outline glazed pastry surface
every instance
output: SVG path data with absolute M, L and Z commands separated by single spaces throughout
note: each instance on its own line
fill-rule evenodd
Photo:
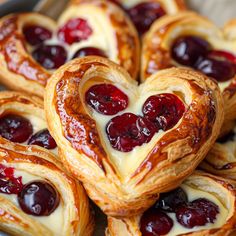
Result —
M 222 98 L 216 84 L 202 75 L 187 69 L 177 69 L 165 70 L 152 76 L 144 83 L 138 86 L 122 68 L 105 59 L 96 57 L 86 57 L 67 64 L 54 74 L 47 88 L 45 103 L 46 113 L 50 131 L 58 145 L 60 154 L 64 163 L 73 174 L 82 181 L 90 197 L 106 214 L 120 217 L 136 214 L 150 206 L 161 192 L 175 188 L 192 172 L 208 151 L 217 136 L 223 119 L 222 108 Z M 152 98 L 164 100 L 169 99 L 176 107 L 178 112 L 175 117 L 170 117 L 159 124 L 164 127 L 156 127 L 143 112 Z M 111 86 L 117 96 L 104 101 L 102 96 L 101 102 L 112 104 L 113 108 L 107 110 L 89 98 L 95 91 L 99 87 L 95 100 L 100 98 L 99 91 L 104 92 L 107 86 Z M 133 135 L 138 135 L 138 143 L 132 139 Z M 104 115 L 104 112 L 110 112 L 114 115 Z M 133 120 L 137 119 L 137 123 L 129 124 Z M 130 140 L 129 145 L 126 145 L 126 139 Z M 124 98 L 121 104 L 119 100 L 120 97 Z M 99 112 L 95 109 L 102 108 Z M 124 136 L 121 132 L 125 132 Z
M 225 235 L 230 235 L 235 229 L 235 199 L 236 193 L 235 182 L 202 172 L 196 170 L 192 175 L 185 180 L 179 187 L 187 194 L 188 201 L 195 201 L 199 199 L 206 199 L 218 207 L 218 213 L 216 217 L 212 223 L 208 223 L 202 226 L 196 226 L 192 228 L 188 228 L 182 225 L 178 222 L 176 218 L 175 213 L 165 213 L 173 220 L 173 226 L 169 232 L 164 235 L 200 235 L 218 235 L 216 236 Z M 117 219 L 110 217 L 108 219 L 108 228 L 106 232 L 106 236 L 119 236 L 123 235 L 132 236 L 143 236 L 140 227 L 143 216 L 143 213 L 135 217 L 121 219 Z M 161 210 L 155 207 L 153 211 L 160 212 Z
M 57 22 L 45 16 L 36 13 L 12 14 L 4 17 L 0 19 L 0 82 L 12 89 L 23 91 L 43 97 L 46 84 L 53 71 L 71 59 L 88 55 L 96 55 L 106 57 L 121 65 L 136 79 L 139 68 L 139 44 L 137 32 L 129 19 L 121 9 L 115 5 L 101 0 L 96 0 L 92 2 L 82 2 L 74 4 L 70 4 L 62 13 Z
M 1 163 L 0 167 L 1 171 L 1 183 L 0 197 L 1 201 L 0 208 L 1 209 L 0 224 L 1 231 L 14 235 L 37 235 L 41 236 L 46 235 L 92 235 L 93 227 L 93 219 L 89 209 L 89 203 L 83 188 L 78 182 L 70 177 L 63 169 L 60 163 L 49 156 L 46 159 L 38 153 L 33 151 L 26 151 L 24 154 L 10 150 L 0 149 L 0 155 Z M 36 198 L 42 194 L 43 198 Z M 53 209 L 48 208 L 54 204 Z M 24 192 L 28 189 L 27 194 Z M 50 196 L 49 194 L 55 194 Z

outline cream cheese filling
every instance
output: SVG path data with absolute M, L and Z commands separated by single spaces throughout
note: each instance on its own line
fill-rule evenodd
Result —
M 178 222 L 176 218 L 174 213 L 167 213 L 169 217 L 173 220 L 173 227 L 169 233 L 166 235 L 171 236 L 175 236 L 181 234 L 197 231 L 210 229 L 215 228 L 219 228 L 223 225 L 224 225 L 227 220 L 229 213 L 228 211 L 222 203 L 212 194 L 208 192 L 192 188 L 192 187 L 186 184 L 182 184 L 181 187 L 186 193 L 188 197 L 189 202 L 193 201 L 200 198 L 205 198 L 216 204 L 219 208 L 219 212 L 216 217 L 216 220 L 212 223 L 207 223 L 206 225 L 202 226 L 197 226 L 190 229 L 184 227 L 180 224 Z
M 49 229 L 56 235 L 60 235 L 63 229 L 63 223 L 64 225 L 63 216 L 63 208 L 62 203 L 60 200 L 59 206 L 48 216 L 35 216 L 29 215 L 26 213 L 28 217 L 30 217 L 37 221 L 41 223 Z M 44 179 L 36 175 L 33 175 L 29 173 L 28 172 L 15 170 L 13 175 L 17 177 L 22 176 L 22 180 L 23 184 L 26 184 L 32 181 L 39 180 L 43 181 Z M 10 194 L 12 195 L 0 193 L 0 195 L 7 199 L 8 199 L 18 207 L 20 208 L 19 203 L 18 205 L 17 195 L 15 194 Z
M 152 138 L 149 143 L 145 143 L 140 146 L 136 146 L 132 151 L 128 152 L 123 152 L 115 150 L 111 145 L 108 139 L 106 131 L 106 127 L 109 121 L 113 118 L 122 114 L 130 112 L 134 114 L 143 116 L 142 109 L 144 103 L 150 96 L 165 93 L 180 93 L 184 94 L 180 87 L 169 86 L 169 88 L 162 91 L 155 91 L 154 89 L 146 92 L 144 87 L 140 86 L 134 91 L 129 91 L 123 88 L 122 89 L 119 85 L 115 85 L 126 94 L 129 94 L 129 104 L 127 108 L 121 112 L 120 112 L 113 116 L 108 116 L 98 113 L 92 109 L 92 115 L 95 120 L 100 134 L 104 143 L 106 151 L 109 155 L 112 162 L 120 175 L 120 176 L 123 181 L 127 180 L 130 176 L 139 166 L 143 162 L 147 156 L 149 152 L 151 152 L 155 145 L 158 139 L 169 131 L 165 132 L 161 130 L 155 134 Z M 192 99 L 186 96 L 183 101 L 185 104 L 189 105 Z

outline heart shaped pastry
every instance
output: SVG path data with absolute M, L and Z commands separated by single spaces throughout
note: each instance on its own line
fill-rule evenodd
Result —
M 137 31 L 141 37 L 150 27 L 153 22 L 157 19 L 158 19 L 164 15 L 169 14 L 175 14 L 180 11 L 187 9 L 183 0 L 131 0 L 133 1 L 127 0 L 107 0 L 114 3 L 121 7 L 130 17 L 130 18 L 136 27 Z M 90 1 L 92 0 L 71 0 L 73 2 Z
M 77 236 L 92 235 L 93 227 L 93 217 L 90 212 L 88 199 L 82 186 L 75 180 L 70 177 L 63 169 L 59 162 L 49 156 L 46 157 L 37 152 L 31 151 L 27 151 L 23 154 L 12 150 L 0 149 L 0 225 L 1 231 L 14 235 L 44 236 L 56 236 L 60 235 L 67 236 Z
M 198 73 L 187 69 L 176 69 L 164 70 L 152 76 L 139 86 L 122 68 L 106 59 L 98 57 L 86 57 L 68 63 L 55 72 L 51 78 L 46 89 L 45 103 L 46 115 L 50 132 L 58 144 L 60 154 L 64 163 L 83 183 L 90 197 L 106 214 L 116 216 L 126 216 L 139 213 L 151 205 L 156 199 L 159 193 L 175 188 L 195 169 L 217 137 L 223 118 L 222 99 L 217 84 Z
M 236 132 L 235 126 L 234 128 L 231 132 L 219 139 L 217 141 L 213 146 L 212 148 L 202 163 L 201 162 L 200 168 L 204 169 L 210 173 L 216 174 L 216 175 L 231 179 L 236 180 L 236 139 L 235 130 Z
M 147 34 L 143 42 L 141 69 L 141 74 L 142 80 L 144 80 L 157 71 L 168 67 L 177 66 L 185 66 L 193 68 L 216 80 L 222 91 L 225 102 L 225 121 L 222 127 L 222 134 L 227 133 L 233 126 L 232 120 L 235 120 L 236 116 L 236 29 L 236 22 L 233 21 L 228 24 L 222 29 L 220 29 L 207 19 L 201 16 L 191 12 L 185 12 L 172 16 L 167 16 L 155 22 Z
M 130 73 L 133 78 L 136 78 L 139 68 L 139 45 L 137 33 L 134 27 L 124 12 L 114 4 L 100 0 L 90 2 L 82 2 L 78 4 L 71 4 L 62 14 L 59 18 L 57 23 L 45 16 L 34 13 L 8 15 L 0 20 L 0 82 L 15 90 L 22 90 L 43 97 L 44 89 L 52 72 L 66 62 L 76 57 L 82 57 L 88 55 L 96 55 L 106 57 L 121 65 Z
M 177 235 L 181 236 L 188 235 L 193 236 L 208 235 L 223 236 L 230 235 L 236 228 L 235 224 L 236 220 L 235 214 L 236 208 L 236 187 L 235 182 L 215 176 L 202 172 L 197 171 L 189 177 L 176 189 L 168 193 L 161 194 L 160 198 L 150 209 L 139 215 L 124 219 L 117 219 L 110 217 L 108 219 L 108 228 L 106 234 L 108 236 L 147 236 L 166 235 L 173 236 Z
M 57 158 L 57 145 L 47 129 L 47 124 L 45 118 L 45 114 L 43 108 L 43 101 L 35 96 L 30 96 L 24 93 L 16 92 L 5 91 L 0 93 L 0 147 L 5 148 L 23 153 L 27 151 L 33 151 L 44 155 L 45 153 L 53 158 Z

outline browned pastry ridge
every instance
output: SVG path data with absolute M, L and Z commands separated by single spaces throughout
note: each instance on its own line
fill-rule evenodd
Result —
M 1 189 L 0 196 L 0 230 L 9 234 L 19 236 L 23 235 L 32 236 L 56 236 L 60 235 L 67 236 L 77 236 L 92 235 L 94 223 L 92 215 L 90 211 L 88 198 L 81 184 L 69 176 L 63 169 L 59 162 L 49 156 L 47 158 L 39 153 L 32 151 L 25 151 L 23 154 L 15 151 L 4 149 L 0 149 L 1 179 L 4 179 L 4 168 L 13 168 L 14 174 L 14 178 L 22 178 L 23 185 L 26 185 L 35 181 L 42 181 L 51 185 L 59 193 L 59 203 L 56 209 L 48 216 L 41 217 L 28 214 L 23 210 L 17 201 L 17 195 L 13 194 L 9 195 L 2 192 L 3 188 Z
M 197 190 L 211 195 L 213 199 L 217 199 L 218 203 L 222 205 L 226 212 L 225 216 L 223 217 L 219 215 L 218 217 L 220 222 L 218 223 L 208 224 L 205 229 L 200 228 L 195 225 L 194 230 L 188 229 L 184 230 L 188 232 L 182 233 L 178 232 L 179 236 L 207 236 L 211 235 L 218 236 L 236 235 L 231 233 L 235 230 L 236 217 L 235 213 L 236 209 L 236 187 L 235 182 L 202 172 L 196 170 L 191 176 L 186 179 L 180 187 L 184 185 L 190 187 L 193 192 Z M 142 214 L 136 216 L 128 218 L 120 219 L 116 219 L 108 216 L 108 228 L 106 232 L 106 236 L 142 236 L 140 229 L 140 222 Z M 176 235 L 175 231 L 171 231 L 171 235 Z M 174 224 L 178 224 L 175 221 Z M 197 198 L 197 192 L 196 195 Z
M 89 196 L 106 214 L 118 217 L 134 215 L 139 213 L 151 206 L 157 198 L 159 193 L 173 189 L 181 183 L 187 176 L 191 174 L 209 150 L 217 136 L 223 120 L 223 107 L 221 94 L 217 85 L 203 75 L 188 69 L 176 68 L 161 71 L 147 79 L 140 87 L 122 68 L 106 59 L 97 57 L 84 57 L 86 58 L 73 60 L 55 72 L 51 78 L 46 90 L 45 103 L 46 115 L 50 132 L 58 144 L 60 155 L 65 165 L 78 179 L 82 181 Z M 105 128 L 101 123 L 104 117 L 96 117 L 97 113 L 87 106 L 84 97 L 87 90 L 91 86 L 100 83 L 106 83 L 118 86 L 129 95 L 130 103 L 145 99 L 140 94 L 147 94 L 152 93 L 157 94 L 166 92 L 176 94 L 185 104 L 186 110 L 179 122 L 171 129 L 165 132 L 158 132 L 149 144 L 140 146 L 139 151 L 124 153 L 115 151 L 110 144 L 105 133 Z M 136 153 L 134 157 L 131 153 Z
M 137 33 L 129 19 L 121 9 L 112 3 L 99 0 L 91 2 L 83 2 L 75 4 L 70 4 L 58 19 L 57 23 L 45 16 L 35 13 L 13 14 L 0 18 L 0 82 L 12 89 L 23 91 L 43 97 L 46 84 L 53 71 L 46 69 L 35 60 L 31 54 L 35 47 L 34 47 L 27 42 L 23 31 L 26 26 L 32 25 L 41 26 L 54 33 L 52 38 L 43 43 L 47 45 L 54 44 L 56 39 L 57 44 L 62 45 L 66 48 L 69 61 L 76 51 L 83 47 L 101 47 L 105 52 L 108 58 L 123 66 L 129 72 L 133 78 L 136 78 L 139 68 L 139 43 Z M 68 45 L 62 42 L 57 39 L 57 29 L 65 25 L 70 19 L 79 18 L 87 21 L 92 30 L 92 34 L 88 39 Z
M 174 41 L 181 36 L 188 36 L 188 35 L 201 37 L 211 44 L 212 48 L 218 50 L 225 50 L 234 54 L 236 53 L 236 48 L 235 44 L 236 36 L 236 23 L 233 19 L 221 29 L 207 19 L 195 13 L 186 11 L 172 16 L 163 16 L 160 20 L 155 22 L 145 36 L 143 43 L 141 65 L 141 76 L 142 82 L 153 73 L 160 70 L 174 66 L 181 66 L 171 58 L 171 53 L 170 51 Z M 234 121 L 236 117 L 236 75 L 233 78 L 226 82 L 220 82 L 218 83 L 222 91 L 225 104 L 225 121 L 222 127 L 221 135 L 222 135 L 228 132 L 232 129 Z
M 4 118 L 8 115 L 16 115 L 25 118 L 29 121 L 32 126 L 33 131 L 32 134 L 33 135 L 40 131 L 47 129 L 47 125 L 46 121 L 45 114 L 43 107 L 43 102 L 40 98 L 20 92 L 6 91 L 2 91 L 0 94 L 0 118 Z M 28 145 L 27 142 L 21 143 L 11 141 L 1 136 L 0 137 L 0 147 L 16 151 L 23 154 L 32 151 L 38 153 L 46 158 L 49 157 L 58 159 L 57 148 L 51 149 L 50 150 L 37 145 Z

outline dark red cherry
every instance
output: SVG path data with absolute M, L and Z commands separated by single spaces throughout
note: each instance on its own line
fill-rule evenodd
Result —
M 2 137 L 14 142 L 22 143 L 29 139 L 30 136 L 32 135 L 33 129 L 32 125 L 29 120 L 23 117 L 18 115 L 9 114 L 0 118 L 0 134 Z
M 228 52 L 219 50 L 214 50 L 210 52 L 211 57 L 216 58 L 218 58 L 220 60 L 227 60 L 235 64 L 236 64 L 236 56 Z
M 140 223 L 140 230 L 142 234 L 142 236 L 156 236 L 165 235 L 169 233 L 173 226 L 173 222 L 171 218 L 166 214 L 163 212 L 159 211 L 156 209 L 151 208 L 151 209 L 148 210 L 142 215 Z
M 44 130 L 39 131 L 30 138 L 28 142 L 29 145 L 37 145 L 43 147 L 47 149 L 53 149 L 57 147 L 57 145 L 55 141 L 47 129 L 42 129 Z
M 193 66 L 196 62 L 200 56 L 205 56 L 209 51 L 211 47 L 209 43 L 203 39 L 195 36 L 184 36 L 176 39 L 172 46 L 171 51 L 171 55 L 174 60 L 180 64 L 188 66 Z
M 145 118 L 138 116 L 135 115 L 131 113 L 124 113 L 123 115 L 117 116 L 110 120 L 108 124 L 107 123 L 106 131 L 108 138 L 113 148 L 119 151 L 126 152 L 133 150 L 136 146 L 140 146 L 144 143 L 148 143 L 156 132 L 156 128 L 154 124 L 153 124 Z
M 85 95 L 85 99 L 88 105 L 98 112 L 105 115 L 114 115 L 123 110 L 127 108 L 128 104 L 128 98 L 126 94 L 116 87 L 110 84 L 99 84 L 93 86 L 87 91 Z
M 199 58 L 194 67 L 195 69 L 200 71 L 206 75 L 215 79 L 219 82 L 222 82 L 227 81 L 232 78 L 235 74 L 236 70 L 236 68 L 234 64 L 227 60 L 220 60 L 217 58 L 212 57 L 214 56 L 209 55 L 206 57 Z
M 178 188 L 176 189 L 171 191 L 167 193 L 163 193 L 161 194 L 159 199 L 156 204 L 155 207 L 170 212 L 174 212 L 177 207 L 187 204 L 188 200 L 187 194 L 185 192 L 182 188 Z
M 160 94 L 149 97 L 145 102 L 143 106 L 142 111 L 145 117 L 149 120 L 156 124 L 157 129 L 167 130 L 175 126 L 183 115 L 185 111 L 185 107 L 183 103 L 176 95 L 172 94 L 164 93 L 165 94 Z
M 10 167 L 7 167 L 1 164 L 0 165 L 0 192 L 6 194 L 18 194 L 22 189 L 23 188 L 22 177 L 15 177 L 14 174 L 14 168 Z
M 58 68 L 66 62 L 67 58 L 67 53 L 65 49 L 61 46 L 57 45 L 41 45 L 35 49 L 32 54 L 33 58 L 46 69 L 56 69 Z
M 88 23 L 85 19 L 79 18 L 73 18 L 75 19 L 70 19 L 66 24 L 59 29 L 58 33 L 58 37 L 61 41 L 65 42 L 70 45 L 77 42 L 88 39 L 91 34 L 92 34 L 92 30 Z
M 92 55 L 94 56 L 107 57 L 104 51 L 98 48 L 92 47 L 84 47 L 86 48 L 82 48 L 77 51 L 74 55 L 73 58 L 79 58 Z
M 176 215 L 178 222 L 182 225 L 187 228 L 192 228 L 196 226 L 203 226 L 207 224 L 208 223 L 212 223 L 215 221 L 216 217 L 219 212 L 219 207 L 214 203 L 204 198 L 200 198 L 191 202 L 186 206 L 187 205 L 180 206 L 176 211 Z
M 164 10 L 159 3 L 155 2 L 144 2 L 139 4 L 138 4 L 133 7 L 129 9 L 127 9 L 127 11 L 129 15 L 137 29 L 140 35 L 144 34 L 150 27 L 153 22 L 157 19 L 166 14 Z
M 21 208 L 25 213 L 36 216 L 47 216 L 51 214 L 57 207 L 59 205 L 59 201 L 60 201 L 58 192 L 57 192 L 53 186 L 46 182 L 42 181 L 36 181 L 25 184 L 22 190 L 18 195 L 18 201 Z
M 27 42 L 33 46 L 40 44 L 46 40 L 51 38 L 52 36 L 52 32 L 45 28 L 41 26 L 33 25 L 28 25 L 23 28 L 23 33 Z

